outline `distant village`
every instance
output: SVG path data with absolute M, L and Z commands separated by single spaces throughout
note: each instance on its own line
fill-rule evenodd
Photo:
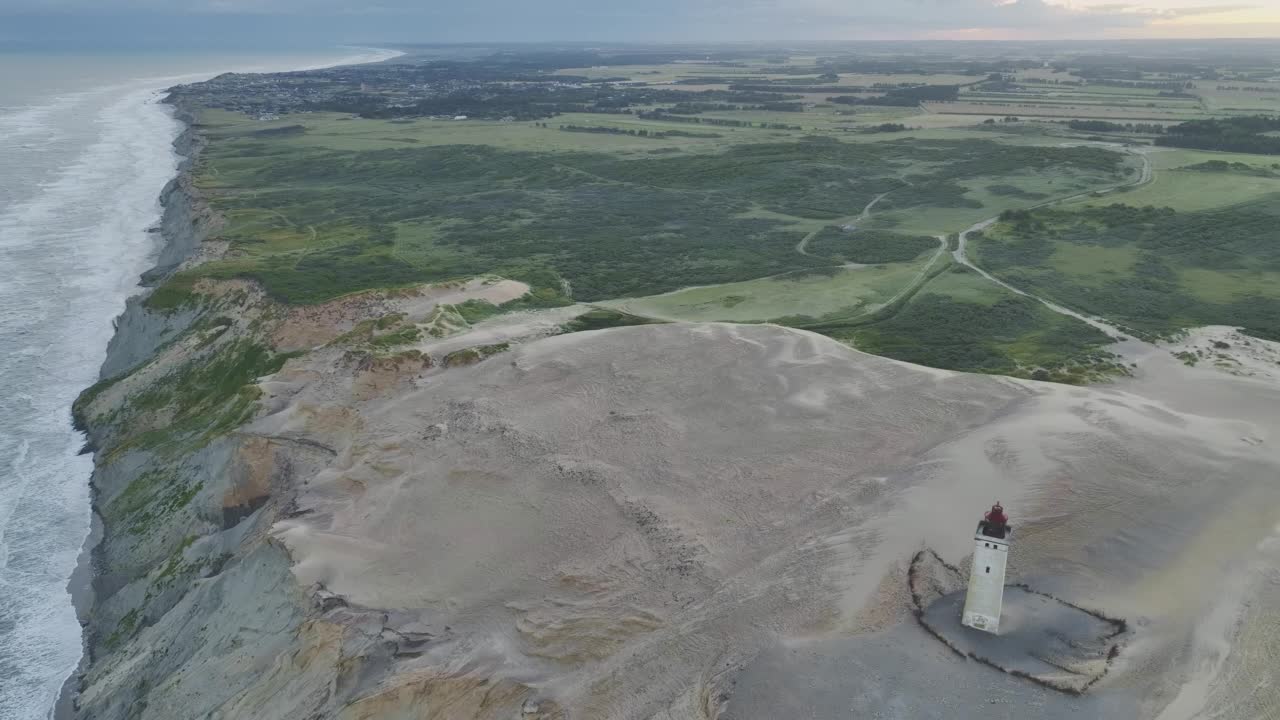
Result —
M 191 100 L 202 106 L 241 112 L 263 121 L 276 120 L 289 113 L 320 111 L 344 111 L 367 117 L 390 117 L 405 116 L 460 120 L 479 118 L 512 122 L 533 117 L 547 117 L 564 110 L 589 110 L 612 95 L 611 84 L 574 77 L 541 74 L 532 79 L 528 72 L 486 73 L 490 77 L 474 77 L 476 68 L 454 65 L 377 64 L 274 74 L 224 74 L 204 83 L 180 86 L 171 90 L 174 98 Z

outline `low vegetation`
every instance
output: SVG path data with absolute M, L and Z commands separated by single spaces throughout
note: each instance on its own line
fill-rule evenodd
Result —
M 1127 135 L 1125 142 L 1268 152 L 1280 120 L 1212 111 L 1217 94 L 1253 92 L 1260 80 L 1223 89 L 1230 67 L 1167 67 L 1149 58 L 1055 58 L 1052 64 L 1001 58 L 872 58 L 840 53 L 802 58 L 743 50 L 728 54 L 683 48 L 658 51 L 606 50 L 495 54 L 458 62 L 425 59 L 410 66 L 308 71 L 252 81 L 233 75 L 179 90 L 178 100 L 203 109 L 210 141 L 197 172 L 200 188 L 227 221 L 221 235 L 231 246 L 224 258 L 174 276 L 146 301 L 153 310 L 189 308 L 201 278 L 249 278 L 285 304 L 314 304 L 353 292 L 492 274 L 529 282 L 531 293 L 500 308 L 480 300 L 442 308 L 425 323 L 368 329 L 358 342 L 385 349 L 451 333 L 508 310 L 548 308 L 584 301 L 605 306 L 569 323 L 567 330 L 614 326 L 652 317 L 780 322 L 817 329 L 891 356 L 952 368 L 1078 378 L 1109 362 L 1096 352 L 1105 339 L 1080 324 L 948 267 L 938 236 L 955 251 L 954 232 L 1006 209 L 1014 210 L 972 248 L 999 275 L 1075 307 L 1112 317 L 1142 333 L 1159 334 L 1189 324 L 1237 319 L 1264 336 L 1274 324 L 1269 215 L 1262 207 L 1213 208 L 1224 215 L 1104 207 L 1025 211 L 1057 198 L 1089 195 L 1080 204 L 1110 203 L 1110 189 L 1137 178 L 1136 155 L 1078 143 L 1081 133 Z M 1265 198 L 1280 168 L 1209 158 L 1124 195 L 1145 202 L 1162 192 L 1197 193 L 1198 172 L 1251 183 L 1248 198 Z M 976 115 L 966 130 L 950 127 L 962 115 Z
M 1002 223 L 975 242 L 978 257 L 988 270 L 1016 285 L 1089 313 L 1111 318 L 1142 333 L 1160 337 L 1190 326 L 1224 324 L 1244 326 L 1250 334 L 1280 340 L 1280 210 L 1273 199 L 1207 211 L 1181 213 L 1169 208 L 1135 207 L 1119 204 L 1096 208 L 1005 213 Z
M 879 230 L 862 230 L 826 227 L 808 242 L 808 250 L 811 254 L 829 257 L 838 261 L 865 264 L 876 264 L 912 261 L 924 253 L 937 250 L 939 246 L 939 239 L 927 236 L 914 236 Z
M 151 301 L 156 308 L 180 307 L 198 277 L 254 279 L 279 301 L 310 304 L 360 290 L 494 273 L 530 282 L 540 304 L 563 304 L 571 297 L 587 301 L 661 293 L 687 286 L 732 282 L 833 265 L 835 260 L 796 253 L 793 249 L 813 222 L 853 216 L 879 194 L 893 191 L 882 203 L 890 212 L 926 207 L 982 208 L 960 181 L 975 176 L 1065 172 L 1117 178 L 1123 169 L 1122 156 L 1102 149 L 1008 146 L 991 141 L 899 141 L 858 144 L 825 139 L 735 144 L 719 152 L 649 157 L 621 156 L 607 153 L 514 151 L 486 145 L 448 145 L 372 151 L 335 150 L 311 134 L 264 144 L 245 124 L 220 133 L 204 156 L 199 182 L 228 221 L 223 233 L 233 249 L 225 258 L 172 277 Z
M 1206 150 L 1274 155 L 1280 155 L 1280 137 L 1269 134 L 1280 130 L 1280 118 L 1260 115 L 1191 121 L 1168 128 L 1167 134 L 1156 139 L 1156 145 Z
M 1035 300 L 1012 293 L 982 279 L 962 266 L 953 266 L 922 287 L 916 295 L 871 318 L 842 327 L 838 322 L 818 330 L 867 352 L 919 364 L 961 371 L 1005 374 L 1041 380 L 1076 383 L 1125 372 L 1104 349 L 1112 341 L 1105 334 L 1076 319 L 1057 314 Z
M 563 330 L 568 333 L 648 324 L 655 323 L 653 320 L 605 308 L 595 308 L 575 318 L 562 326 Z

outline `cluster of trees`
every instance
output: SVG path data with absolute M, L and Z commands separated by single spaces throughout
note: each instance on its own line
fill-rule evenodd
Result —
M 1049 197 L 1047 194 L 1038 192 L 1029 191 L 1016 185 L 1005 183 L 996 183 L 987 186 L 987 191 L 995 195 L 1009 197 L 1016 197 L 1028 200 L 1042 200 Z
M 1186 95 L 1182 91 L 1195 88 L 1194 83 L 1183 81 L 1156 81 L 1124 80 L 1109 78 L 1089 78 L 1089 84 L 1096 85 L 1137 89 L 1147 89 L 1177 93 L 1181 95 Z
M 1271 168 L 1260 167 L 1238 162 L 1229 162 L 1221 160 L 1211 160 L 1197 164 L 1183 167 L 1182 170 L 1202 172 L 1231 172 L 1269 178 L 1280 177 L 1280 163 L 1273 164 Z
M 1246 153 L 1280 155 L 1280 137 L 1265 134 L 1280 130 L 1280 118 L 1259 115 L 1216 119 L 1190 121 L 1169 127 L 1165 135 L 1155 140 L 1156 145 L 1206 150 Z
M 803 104 L 798 102 L 770 102 L 756 106 L 759 110 L 779 112 L 803 112 L 805 108 Z
M 892 101 L 883 104 L 894 104 L 898 101 L 931 102 L 954 101 L 958 98 L 959 86 L 955 85 L 928 85 L 912 87 L 892 89 L 883 98 Z
M 1215 282 L 1235 288 L 1235 272 L 1280 271 L 1280 214 L 1270 202 L 1262 201 L 1247 205 L 1192 213 L 1179 213 L 1169 208 L 1137 207 L 1120 204 L 1075 211 L 1049 209 L 1005 212 L 999 236 L 978 241 L 984 264 L 995 274 L 1026 287 L 1035 287 L 1089 313 L 1119 318 L 1133 328 L 1162 335 L 1192 325 L 1225 324 L 1244 326 L 1253 334 L 1271 339 L 1280 338 L 1280 290 L 1254 292 L 1248 295 L 1234 288 L 1237 299 L 1221 303 L 1214 294 L 1201 290 Z M 1130 268 L 1114 268 L 1105 282 L 1053 268 L 1052 258 L 1059 243 L 1132 248 L 1138 259 Z M 1179 271 L 1190 268 L 1211 272 L 1190 284 Z
M 294 124 L 280 127 L 257 130 L 252 133 L 255 136 L 263 137 L 300 135 L 306 132 L 305 126 L 298 124 Z
M 859 131 L 870 134 L 881 133 L 903 132 L 909 129 L 906 125 L 899 123 L 884 123 L 877 125 L 863 128 Z
M 638 113 L 638 117 L 645 119 L 659 120 L 669 122 L 680 122 L 724 127 L 757 128 L 784 130 L 801 130 L 802 126 L 777 123 L 754 122 L 745 120 L 695 117 L 680 115 L 672 115 L 660 110 Z
M 850 96 L 848 95 L 827 97 L 828 101 L 836 104 L 853 105 L 904 107 L 914 107 L 922 102 L 955 101 L 959 94 L 959 85 L 924 85 L 923 86 L 901 87 L 890 89 L 883 96 L 867 97 Z
M 1029 81 L 1041 84 L 1066 85 L 1071 86 L 1079 86 L 1083 84 L 1083 81 L 1077 80 L 1064 79 L 1054 78 L 1050 79 L 1046 78 L 1039 78 Z M 1052 72 L 1065 72 L 1064 70 L 1060 70 L 1055 68 Z M 1015 78 L 1014 82 L 1021 82 Z
M 939 241 L 933 237 L 908 235 L 879 230 L 863 230 L 847 231 L 839 227 L 827 226 L 808 242 L 810 254 L 828 257 L 842 261 L 869 264 L 876 264 L 912 261 L 924 253 L 936 250 L 939 246 Z
M 596 126 L 560 125 L 559 130 L 569 132 L 601 134 L 626 135 L 644 137 L 651 137 L 648 130 L 625 129 L 616 127 Z M 654 133 L 653 136 L 658 137 L 659 133 Z
M 716 133 L 703 133 L 677 130 L 661 131 L 653 131 L 646 129 L 627 129 L 615 127 L 601 126 L 560 125 L 558 130 L 570 132 L 622 135 L 660 139 L 674 137 L 703 138 L 717 138 L 722 136 Z M 545 124 L 540 124 L 545 128 Z
M 808 86 L 780 84 L 756 84 L 736 83 L 729 86 L 731 91 L 750 92 L 778 92 L 782 91 L 793 93 L 872 92 L 874 88 L 863 86 L 834 86 L 830 85 L 816 86 Z
M 1086 324 L 1056 315 L 1031 299 L 1011 294 L 990 305 L 961 299 L 948 294 L 925 293 L 910 302 L 899 312 L 866 327 L 832 334 L 838 338 L 851 339 L 859 349 L 913 363 L 956 370 L 1012 374 L 1023 370 L 1024 365 L 1061 366 L 1108 343 L 1107 336 Z M 1015 354 L 1014 346 L 1022 353 L 1032 352 L 1029 357 Z M 1033 333 L 1038 342 L 1026 342 Z
M 1156 123 L 1119 123 L 1100 120 L 1070 120 L 1066 123 L 1070 129 L 1085 132 L 1123 132 L 1149 134 L 1163 134 L 1165 130 L 1164 126 Z
M 665 112 L 673 114 L 691 115 L 706 112 L 729 111 L 738 111 L 743 109 L 743 106 L 724 103 L 692 102 L 680 102 L 665 108 Z

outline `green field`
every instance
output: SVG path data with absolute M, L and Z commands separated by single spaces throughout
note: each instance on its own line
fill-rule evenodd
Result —
M 875 321 L 847 327 L 833 324 L 818 331 L 865 351 L 923 365 L 975 372 L 989 372 L 1071 383 L 1082 382 L 1123 371 L 1104 349 L 1111 341 L 1106 335 L 1078 320 L 1055 313 L 1036 301 L 1005 290 L 961 266 L 952 266 L 925 285 L 899 310 Z
M 1210 324 L 1239 325 L 1260 336 L 1280 339 L 1280 204 L 1278 195 L 1246 203 L 1186 212 L 1163 208 L 1116 205 L 1095 208 L 1042 210 L 1009 218 L 973 242 L 974 258 L 986 269 L 1018 287 L 1088 313 L 1109 318 L 1146 335 L 1168 335 L 1186 327 Z
M 891 299 L 920 274 L 928 260 L 909 263 L 895 263 L 856 268 L 828 268 L 742 282 L 686 289 L 667 294 L 640 298 L 610 301 L 602 304 L 638 315 L 674 320 L 750 322 L 777 321 L 805 322 L 831 315 L 847 316 L 870 312 Z
M 693 127 L 713 131 L 717 138 L 665 138 L 561 131 L 550 124 L 449 121 L 343 120 L 331 114 L 310 114 L 268 124 L 212 112 L 202 120 L 211 141 L 198 169 L 198 184 L 228 221 L 221 234 L 232 243 L 229 254 L 175 280 L 188 286 L 197 276 L 252 278 L 283 301 L 309 303 L 368 288 L 496 273 L 528 280 L 543 290 L 559 290 L 563 278 L 574 299 L 589 301 L 660 294 L 686 287 L 737 282 L 859 261 L 847 252 L 825 257 L 797 252 L 796 244 L 819 223 L 844 222 L 857 217 L 874 197 L 889 193 L 875 222 L 919 235 L 958 230 L 971 219 L 1030 202 L 1025 196 L 992 194 L 989 189 L 1117 182 L 1131 172 L 1123 156 L 1099 148 L 1003 144 L 986 136 L 964 140 L 899 139 L 860 143 L 756 128 Z M 894 218 L 927 217 L 915 227 Z M 969 196 L 975 181 L 980 199 Z
M 1080 205 L 1099 207 L 1119 202 L 1137 206 L 1171 207 L 1183 211 L 1204 210 L 1249 202 L 1280 193 L 1280 159 L 1274 156 L 1219 153 L 1215 152 L 1161 148 L 1147 153 L 1155 172 L 1152 181 L 1144 186 L 1102 196 L 1082 199 Z M 1192 167 L 1214 162 L 1240 164 L 1254 168 L 1253 173 L 1231 168 L 1213 172 Z M 1275 173 L 1270 176 L 1255 173 Z
M 876 207 L 877 212 L 871 223 L 871 227 L 890 228 L 899 232 L 937 234 L 960 230 L 1010 209 L 1016 209 L 1113 186 L 1136 179 L 1138 162 L 1132 158 L 1123 158 L 1121 174 L 1102 174 L 1063 167 L 1049 174 L 1031 171 L 1013 172 L 1003 176 L 976 176 L 960 178 L 955 181 L 965 190 L 958 201 L 921 207 L 897 208 L 898 194 L 892 194 Z
M 539 120 L 456 120 L 445 114 L 394 117 L 312 111 L 263 122 L 228 110 L 206 109 L 199 119 L 210 142 L 197 169 L 198 184 L 225 219 L 226 256 L 171 279 L 151 300 L 156 308 L 186 303 L 199 277 L 252 279 L 285 303 L 315 303 L 356 291 L 493 273 L 528 281 L 536 291 L 521 307 L 583 302 L 655 319 L 775 322 L 811 328 L 884 355 L 948 368 L 1027 375 L 1038 367 L 1067 382 L 1092 377 L 1109 362 L 1098 351 L 1106 340 L 1087 326 L 960 270 L 936 250 L 938 239 L 1000 214 L 1035 208 L 1029 220 L 1002 223 L 972 244 L 974 258 L 1019 287 L 1156 335 L 1191 323 L 1239 321 L 1263 328 L 1280 271 L 1267 247 L 1280 178 L 1276 158 L 1160 148 L 1118 152 L 1117 143 L 1148 144 L 1161 128 L 1108 128 L 1109 145 L 1064 123 L 1070 117 L 1175 119 L 1216 115 L 1245 91 L 1214 90 L 1211 83 L 1170 93 L 1167 74 L 1109 81 L 1064 68 L 1030 68 L 1002 77 L 941 61 L 917 73 L 902 59 L 842 60 L 815 55 L 755 56 L 734 60 L 557 67 L 552 73 L 595 81 L 624 78 L 646 94 L 624 111 L 572 104 Z M 838 104 L 827 99 L 847 89 L 921 84 L 960 86 L 956 102 L 927 102 L 926 107 L 865 104 L 866 91 Z M 1141 152 L 1151 161 L 1152 181 L 1133 188 L 1142 167 Z M 1176 212 L 1108 209 L 1115 204 L 1174 208 Z M 670 107 L 672 91 L 690 92 L 688 107 Z M 886 72 L 847 71 L 879 64 Z

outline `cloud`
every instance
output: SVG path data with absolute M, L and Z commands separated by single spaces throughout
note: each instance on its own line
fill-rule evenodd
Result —
M 899 0 L 895 2 L 870 3 L 853 0 L 768 0 L 756 4 L 757 12 L 783 20 L 790 14 L 817 22 L 837 22 L 850 25 L 863 24 L 935 29 L 983 28 L 1004 29 L 1014 28 L 1063 30 L 1068 28 L 1139 27 L 1162 17 L 1165 11 L 1128 4 L 1113 4 L 1079 7 L 1043 0 Z
M 1225 14 L 1257 9 L 1261 6 L 1253 5 L 1223 5 L 1219 6 L 1196 6 L 1170 9 L 1162 12 L 1160 16 L 1170 18 L 1193 17 Z
M 194 15 L 272 24 L 288 31 L 290 22 L 315 29 L 326 22 L 325 34 L 334 37 L 358 34 L 361 39 L 456 41 L 485 40 L 808 40 L 917 39 L 959 37 L 1054 38 L 1139 35 L 1161 26 L 1192 27 L 1220 15 L 1258 7 L 1223 0 L 1125 0 L 1085 0 L 537 0 L 191 0 L 0 0 L 0 25 L 5 16 L 28 13 L 65 17 L 68 23 L 88 23 L 87 18 L 132 15 L 179 18 Z

